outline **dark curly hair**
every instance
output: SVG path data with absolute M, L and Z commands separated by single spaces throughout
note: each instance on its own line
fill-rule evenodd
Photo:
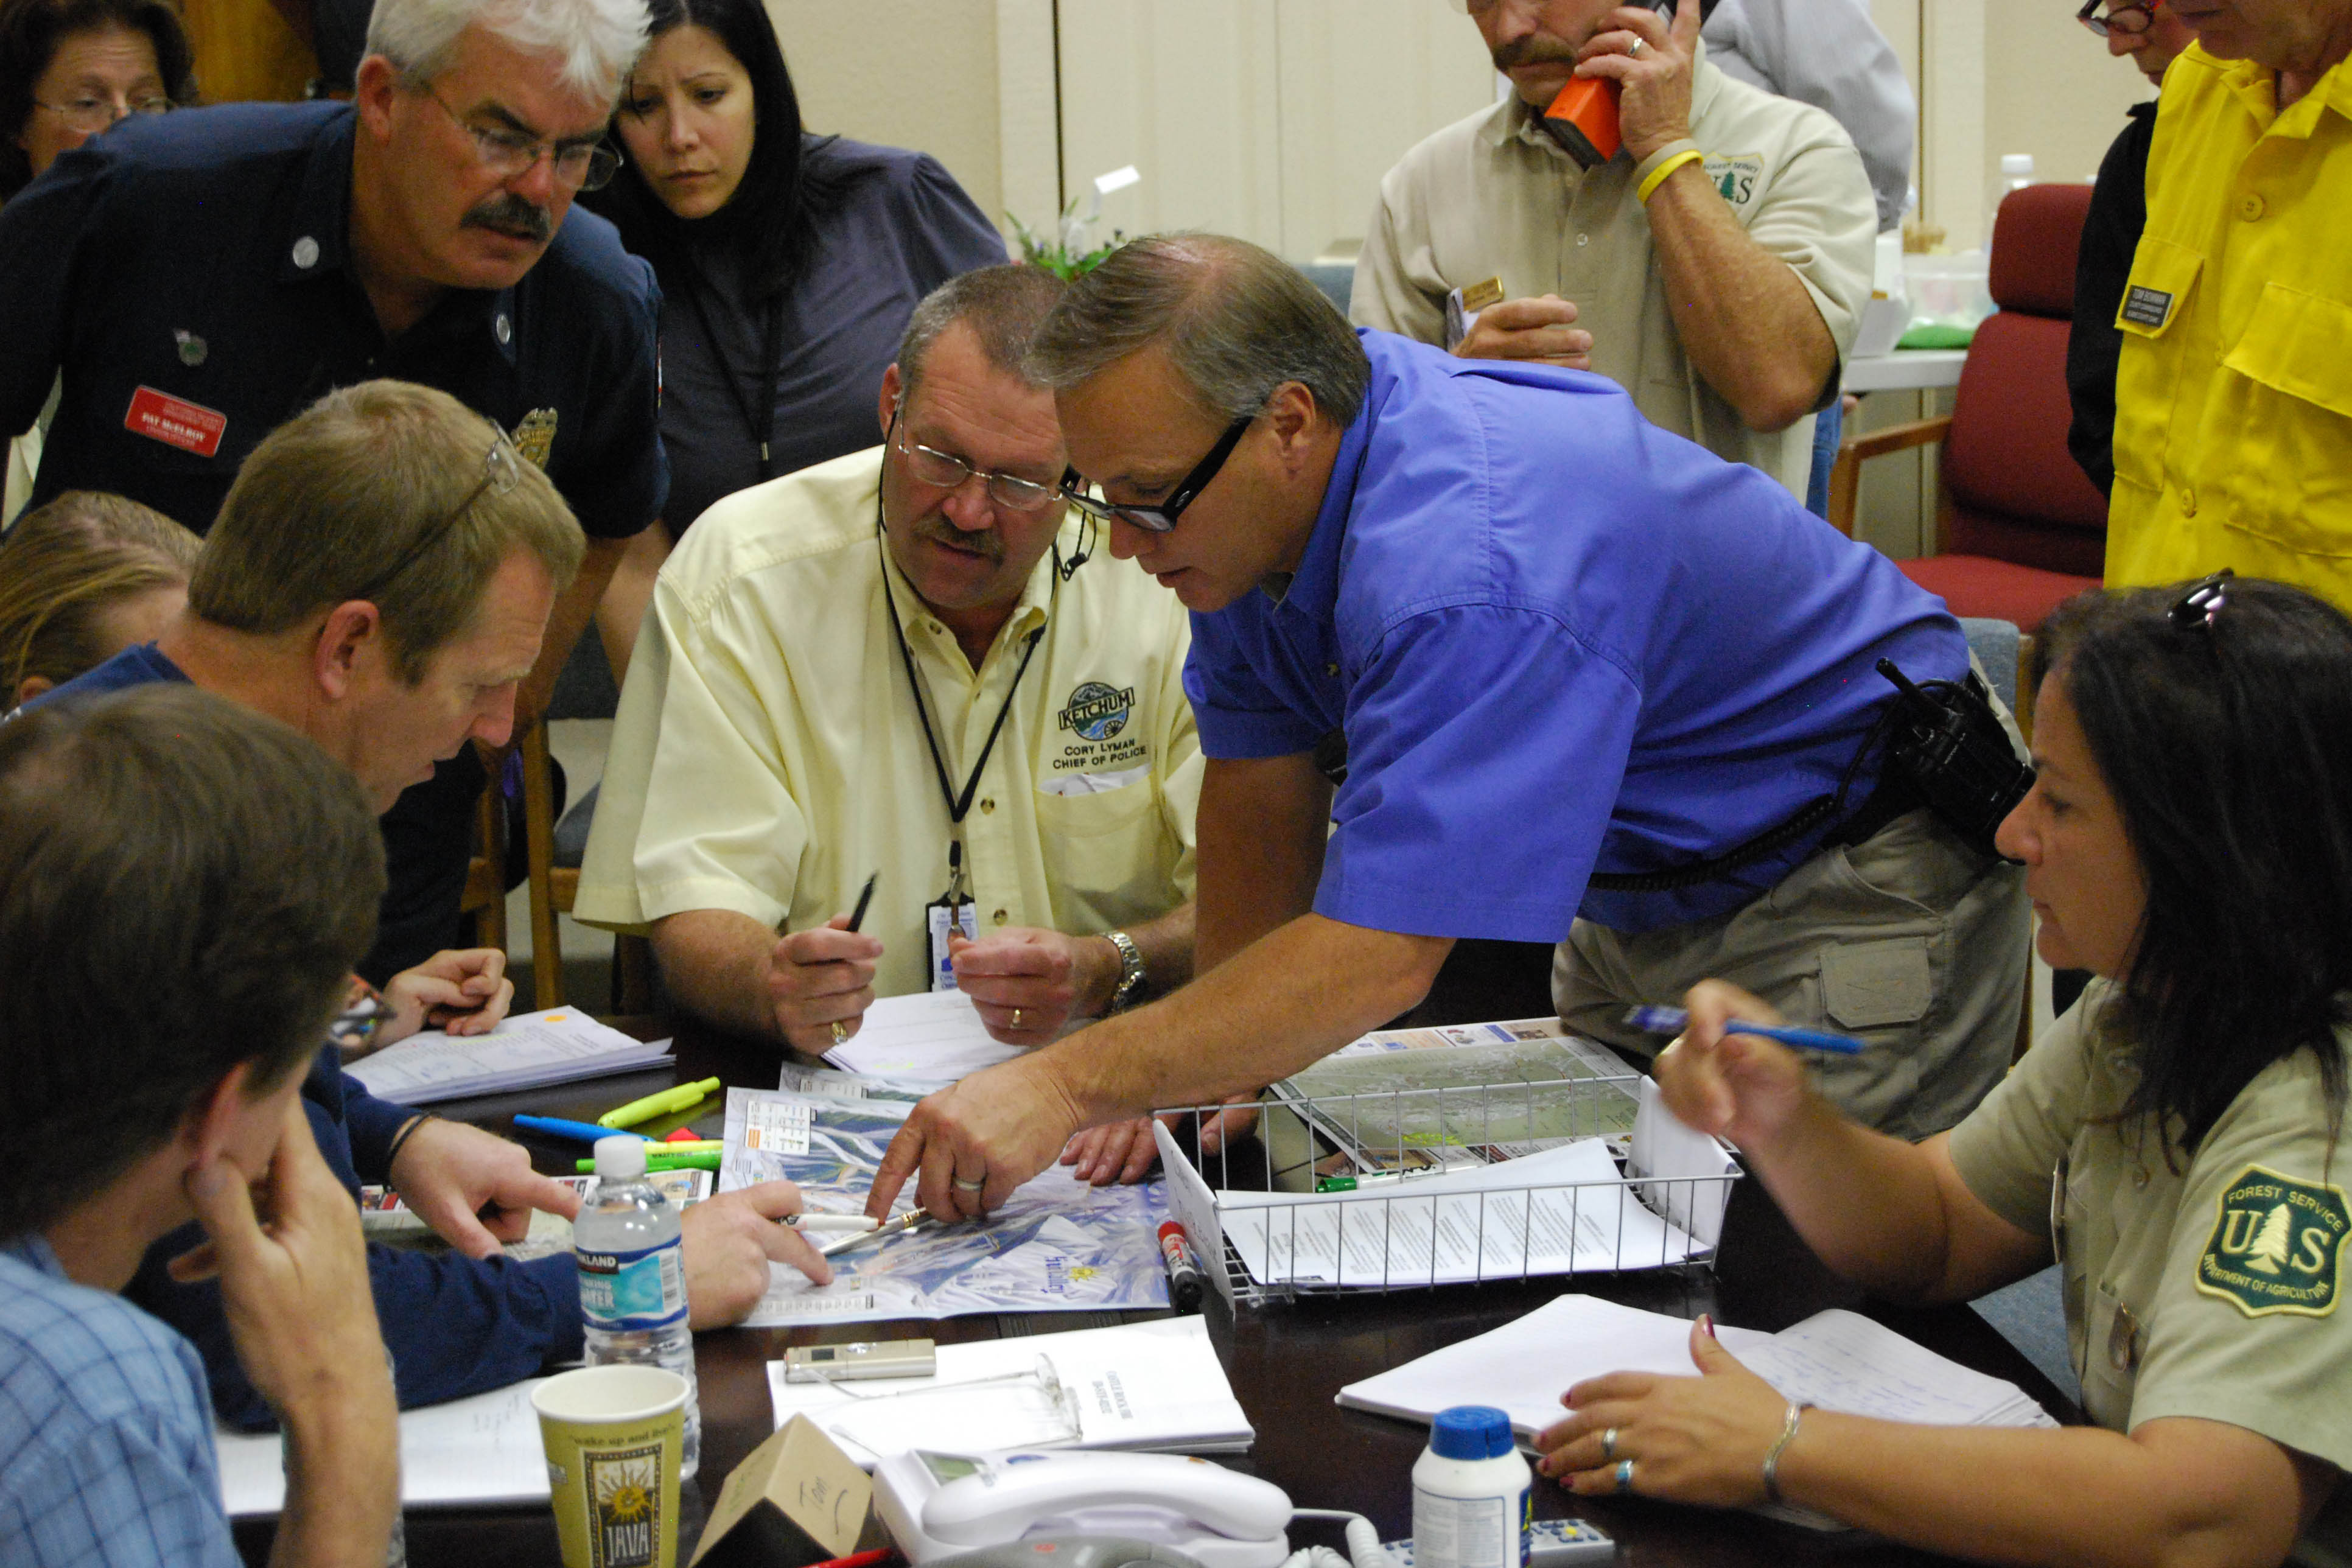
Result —
M 2096 1025 L 2130 1051 L 2140 1076 L 2118 1120 L 2152 1116 L 2164 1134 L 2167 1159 L 2193 1151 L 2246 1085 L 2271 1065 L 2309 1047 L 2318 1061 L 2333 1128 L 2340 1128 L 2347 1073 L 2335 1032 L 2352 1019 L 2352 619 L 2311 594 L 2280 583 L 2228 577 L 2214 614 L 2174 614 L 2186 586 L 2080 595 L 2047 620 L 2031 662 L 2033 681 L 2053 678 L 2071 706 L 2144 871 L 2147 901 L 2132 959 Z
M 152 41 L 166 93 L 176 105 L 186 107 L 197 101 L 192 50 L 178 10 L 166 0 L 0 0 L 0 203 L 8 200 L 32 180 L 29 160 L 16 141 L 33 112 L 35 83 L 48 68 L 61 40 L 78 34 L 120 26 L 146 34 Z

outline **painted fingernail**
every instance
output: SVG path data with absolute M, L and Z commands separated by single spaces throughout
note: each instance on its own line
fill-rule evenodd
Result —
M 1702 1314 L 1698 1321 L 1700 1325 L 1711 1339 L 1720 1340 L 1710 1314 Z

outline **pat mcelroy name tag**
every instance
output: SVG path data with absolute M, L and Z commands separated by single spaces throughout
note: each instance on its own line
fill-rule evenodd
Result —
M 2129 288 L 2121 312 L 2124 321 L 2152 329 L 2160 329 L 2166 322 L 2174 300 L 2172 293 L 2136 285 Z
M 124 427 L 131 432 L 205 458 L 216 456 L 227 421 L 225 414 L 171 396 L 143 384 L 136 389 L 125 417 Z

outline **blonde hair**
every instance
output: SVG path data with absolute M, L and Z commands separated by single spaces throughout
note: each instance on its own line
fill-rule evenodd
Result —
M 499 568 L 518 550 L 535 557 L 561 593 L 576 574 L 585 552 L 585 537 L 564 500 L 535 465 L 521 458 L 497 425 L 439 390 L 379 379 L 334 391 L 265 437 L 243 463 L 213 525 L 189 589 L 191 611 L 207 622 L 250 635 L 276 636 L 342 602 L 363 599 L 376 605 L 402 681 L 419 683 L 434 652 L 467 630 Z
M 151 509 L 120 495 L 69 490 L 21 518 L 0 547 L 0 706 L 12 705 L 25 679 L 37 677 L 59 686 L 114 654 L 103 621 L 109 612 L 125 602 L 161 589 L 186 586 L 202 545 L 194 532 Z

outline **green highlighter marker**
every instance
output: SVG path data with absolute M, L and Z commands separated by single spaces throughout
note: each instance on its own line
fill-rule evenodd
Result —
M 597 1119 L 599 1126 L 617 1130 L 625 1130 L 658 1117 L 691 1108 L 721 1089 L 721 1080 L 717 1077 L 686 1084 L 630 1102 L 604 1114 Z
M 649 1153 L 646 1164 L 647 1173 L 652 1173 L 685 1169 L 720 1170 L 722 1154 L 713 1150 L 691 1152 L 667 1155 Z M 579 1173 L 594 1174 L 595 1163 L 593 1158 L 578 1160 L 575 1168 Z

